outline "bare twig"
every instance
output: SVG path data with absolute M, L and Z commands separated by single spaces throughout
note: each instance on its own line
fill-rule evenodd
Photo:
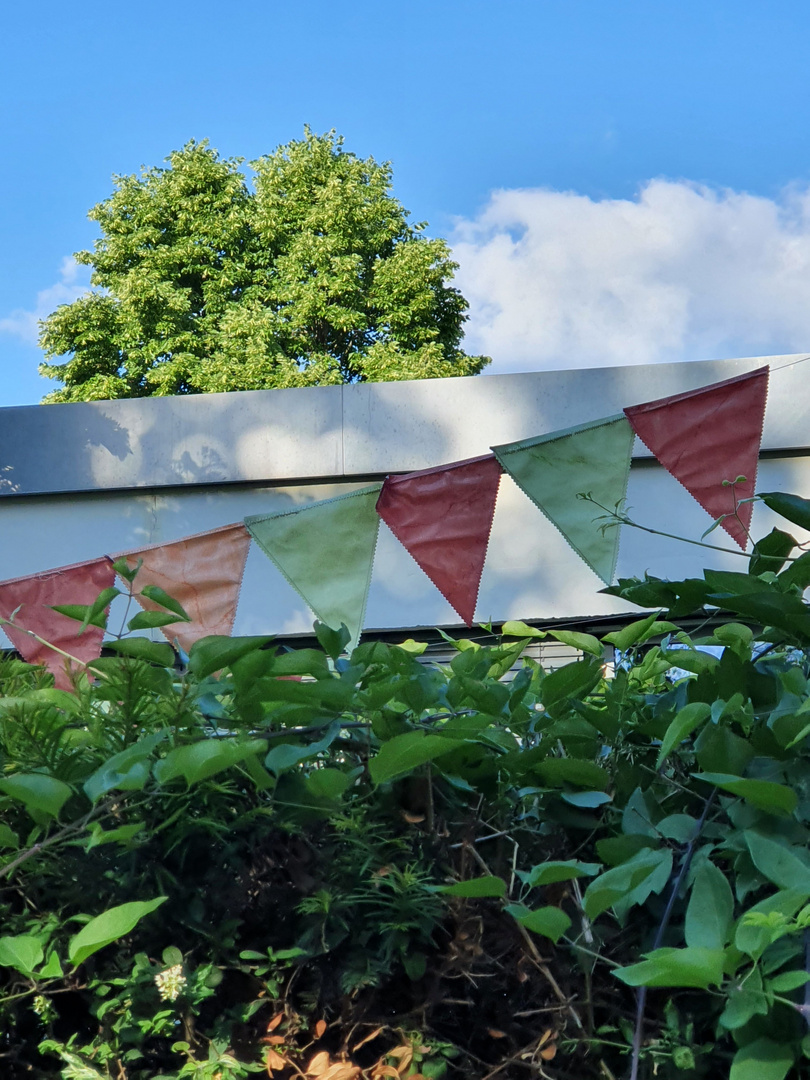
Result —
M 80 833 L 92 819 L 108 809 L 108 804 L 99 804 L 78 820 L 65 826 L 50 837 L 32 846 L 0 869 L 0 879 L 10 877 L 13 871 L 30 858 L 66 839 L 73 834 Z
M 653 950 L 659 948 L 669 923 L 679 890 L 691 863 L 696 844 L 704 827 L 717 792 L 715 787 L 707 799 L 700 818 L 696 824 L 683 856 L 679 870 L 673 883 L 653 943 Z M 641 986 L 638 990 L 630 1075 L 630 1080 L 637 1080 L 644 1026 L 644 1017 L 647 995 L 647 986 Z

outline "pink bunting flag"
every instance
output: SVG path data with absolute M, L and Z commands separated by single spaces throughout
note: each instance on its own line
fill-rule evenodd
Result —
M 160 628 L 169 641 L 177 640 L 184 651 L 188 652 L 194 642 L 208 635 L 229 636 L 233 625 L 251 537 L 243 524 L 236 523 L 168 543 L 150 546 L 113 557 L 117 560 L 123 557 L 133 570 L 141 558 L 142 564 L 135 580 L 134 589 L 139 605 L 150 611 L 164 611 L 160 605 L 138 594 L 147 585 L 157 586 L 180 603 L 190 617 L 190 622 L 176 622 Z
M 706 387 L 624 409 L 633 429 L 659 461 L 689 492 L 714 520 L 728 514 L 720 524 L 744 551 L 752 514 L 752 504 L 735 505 L 754 494 L 767 395 L 769 368 L 762 368 Z M 735 480 L 739 475 L 746 479 L 733 487 L 722 482 Z
M 101 592 L 113 585 L 115 576 L 112 564 L 107 557 L 102 558 L 0 583 L 0 614 L 5 620 L 13 616 L 14 626 L 4 624 L 2 628 L 16 649 L 27 663 L 43 665 L 53 674 L 56 686 L 62 689 L 71 689 L 71 682 L 66 665 L 71 662 L 65 656 L 24 631 L 30 631 L 70 656 L 82 666 L 100 657 L 104 628 L 90 625 L 79 635 L 81 623 L 53 610 L 51 605 L 92 605 Z
M 405 475 L 387 477 L 377 502 L 377 511 L 395 535 L 468 626 L 472 625 L 493 519 L 502 468 L 493 454 Z

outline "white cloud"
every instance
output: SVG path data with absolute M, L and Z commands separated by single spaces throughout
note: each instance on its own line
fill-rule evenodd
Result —
M 537 189 L 497 190 L 478 216 L 457 222 L 453 252 L 460 265 L 456 281 L 471 305 L 465 348 L 493 356 L 491 371 L 514 371 L 810 351 L 810 189 L 788 189 L 776 200 L 726 190 L 718 191 L 691 183 L 654 180 L 645 185 L 636 200 L 594 200 L 574 193 Z
M 78 264 L 72 256 L 65 256 L 62 261 L 57 282 L 37 293 L 34 310 L 16 309 L 0 319 L 0 332 L 12 334 L 27 343 L 36 345 L 39 331 L 38 322 L 52 312 L 58 305 L 70 303 L 89 289 L 91 268 Z

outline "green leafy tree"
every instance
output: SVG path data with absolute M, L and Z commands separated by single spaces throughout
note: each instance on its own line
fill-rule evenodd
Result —
M 320 136 L 306 130 L 302 140 L 292 142 L 251 164 L 256 176 L 252 189 L 239 169 L 243 159 L 223 159 L 206 143 L 191 142 L 168 157 L 168 166 L 145 169 L 140 176 L 116 176 L 114 193 L 89 212 L 102 231 L 92 251 L 78 252 L 77 261 L 93 267 L 92 290 L 42 321 L 40 343 L 49 362 L 41 364 L 40 373 L 65 384 L 44 399 L 55 402 L 468 375 L 480 372 L 489 358 L 467 356 L 460 347 L 467 302 L 450 283 L 455 269 L 446 241 L 424 236 L 424 224 L 410 225 L 406 210 L 391 193 L 391 166 L 355 157 L 333 132 Z

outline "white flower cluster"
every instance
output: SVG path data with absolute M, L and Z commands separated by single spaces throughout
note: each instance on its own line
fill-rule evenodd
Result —
M 177 964 L 157 974 L 154 980 L 159 992 L 160 998 L 165 1001 L 175 1001 L 185 988 L 187 981 L 183 973 L 182 964 Z

